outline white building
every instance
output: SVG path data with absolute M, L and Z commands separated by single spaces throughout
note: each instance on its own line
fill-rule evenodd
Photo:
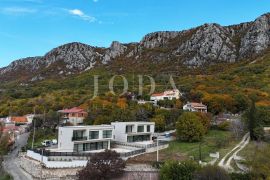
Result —
M 150 98 L 150 100 L 156 102 L 162 100 L 167 100 L 180 99 L 181 95 L 181 92 L 177 89 L 172 89 L 174 90 L 169 90 L 165 91 L 162 93 L 152 94 Z
M 110 124 L 113 125 L 115 130 L 115 139 L 113 140 L 120 142 L 130 142 L 128 143 L 137 142 L 152 141 L 153 134 L 155 130 L 155 123 L 153 122 L 114 122 Z
M 58 147 L 57 151 L 62 152 L 84 152 L 105 150 L 106 149 L 110 149 L 110 145 L 112 140 L 113 140 L 114 134 L 114 126 L 108 125 L 101 125 L 97 126 L 72 126 L 60 127 L 59 130 L 58 143 Z
M 196 112 L 200 112 L 207 113 L 207 106 L 201 103 L 189 102 L 187 104 L 183 106 L 183 110 L 187 111 Z

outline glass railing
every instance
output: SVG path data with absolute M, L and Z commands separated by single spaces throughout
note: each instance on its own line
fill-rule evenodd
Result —
M 72 141 L 83 141 L 87 140 L 87 136 L 83 136 L 85 137 L 72 137 Z

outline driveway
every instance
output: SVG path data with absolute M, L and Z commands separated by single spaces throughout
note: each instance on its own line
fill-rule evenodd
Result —
M 18 154 L 21 148 L 27 144 L 28 136 L 29 138 L 29 133 L 24 133 L 26 134 L 19 135 L 16 140 L 15 145 L 16 148 L 12 151 L 6 156 L 4 157 L 4 161 L 3 165 L 5 170 L 6 171 L 11 175 L 13 176 L 14 180 L 32 180 L 32 177 L 22 170 L 19 165 L 19 161 Z

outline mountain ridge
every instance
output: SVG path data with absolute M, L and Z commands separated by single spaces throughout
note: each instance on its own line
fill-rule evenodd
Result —
M 209 23 L 188 30 L 178 31 L 161 31 L 150 33 L 144 36 L 140 42 L 130 43 L 123 44 L 117 41 L 113 41 L 110 47 L 106 48 L 102 47 L 96 47 L 77 42 L 68 43 L 55 48 L 50 51 L 43 56 L 32 57 L 16 60 L 6 67 L 0 68 L 0 80 L 5 82 L 16 81 L 26 81 L 31 82 L 57 76 L 62 77 L 72 74 L 77 74 L 91 69 L 98 66 L 105 66 L 109 68 L 113 67 L 120 70 L 134 67 L 129 67 L 131 63 L 139 70 L 144 69 L 150 72 L 153 67 L 162 69 L 165 63 L 168 69 L 178 70 L 177 67 L 201 67 L 208 65 L 222 63 L 233 63 L 258 56 L 268 49 L 270 45 L 270 13 L 266 13 L 253 21 L 229 26 L 222 26 L 216 23 Z

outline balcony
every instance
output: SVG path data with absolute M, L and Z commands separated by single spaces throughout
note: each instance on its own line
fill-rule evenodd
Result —
M 84 137 L 72 137 L 72 141 L 86 141 L 87 140 L 87 136 L 82 136 Z

